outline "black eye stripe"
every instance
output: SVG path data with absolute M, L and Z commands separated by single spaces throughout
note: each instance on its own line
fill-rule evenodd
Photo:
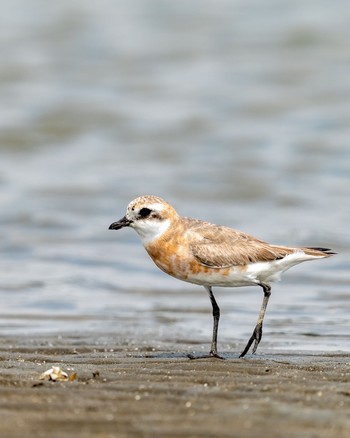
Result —
M 142 217 L 146 217 L 149 216 L 152 211 L 153 210 L 151 210 L 147 208 L 143 208 L 139 211 L 139 215 Z

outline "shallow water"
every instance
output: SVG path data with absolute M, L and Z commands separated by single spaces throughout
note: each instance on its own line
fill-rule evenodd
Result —
M 275 285 L 266 318 L 264 342 L 271 347 L 302 350 L 347 351 L 349 347 L 349 290 L 350 98 L 349 4 L 345 1 L 307 1 L 296 5 L 293 1 L 235 2 L 219 0 L 167 2 L 153 0 L 69 2 L 65 0 L 55 5 L 33 0 L 4 2 L 0 19 L 0 43 L 3 55 L 0 67 L 0 222 L 1 226 L 0 331 L 3 335 L 50 333 L 64 336 L 77 333 L 109 333 L 130 338 L 140 336 L 155 342 L 165 340 L 187 344 L 202 343 L 206 349 L 211 335 L 210 302 L 201 287 L 181 283 L 163 274 L 152 264 L 132 230 L 109 232 L 108 225 L 123 215 L 128 201 L 141 194 L 158 194 L 173 204 L 180 213 L 241 229 L 273 243 L 330 247 L 340 254 L 333 258 L 297 267 L 286 274 L 283 282 Z M 262 298 L 260 288 L 216 289 L 215 294 L 223 312 L 219 336 L 224 348 L 240 349 L 249 336 L 255 323 Z

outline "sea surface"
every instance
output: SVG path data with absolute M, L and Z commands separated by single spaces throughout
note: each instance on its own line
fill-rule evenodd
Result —
M 164 341 L 208 349 L 212 326 L 210 302 L 203 288 L 170 278 L 155 268 L 133 230 L 109 231 L 107 226 L 124 215 L 128 203 L 139 194 L 154 194 L 164 197 L 182 214 L 237 228 L 276 244 L 330 247 L 339 254 L 329 259 L 304 264 L 289 270 L 273 288 L 266 316 L 263 343 L 270 348 L 307 351 L 349 351 L 350 331 L 350 3 L 345 0 L 265 1 L 197 0 L 176 1 L 152 0 L 82 0 L 51 2 L 40 0 L 2 0 L 0 20 L 0 336 L 53 336 L 125 337 L 128 342 L 139 338 L 154 345 Z M 262 300 L 261 287 L 213 289 L 222 311 L 219 336 L 220 348 L 240 351 L 253 330 Z

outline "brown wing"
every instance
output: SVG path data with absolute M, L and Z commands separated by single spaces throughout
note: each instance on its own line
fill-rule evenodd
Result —
M 235 266 L 240 266 L 252 263 L 269 261 L 281 259 L 296 250 L 285 247 L 273 246 L 248 234 L 225 227 L 203 222 L 188 218 L 189 231 L 187 233 L 191 250 L 194 257 L 203 265 L 212 267 L 221 268 Z

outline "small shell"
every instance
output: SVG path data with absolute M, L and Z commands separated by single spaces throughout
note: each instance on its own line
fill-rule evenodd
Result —
M 69 377 L 69 381 L 75 381 L 77 377 L 77 372 L 72 373 Z
M 68 379 L 68 374 L 63 371 L 58 367 L 55 367 L 55 366 L 41 374 L 40 379 L 41 380 L 61 381 L 67 381 Z

